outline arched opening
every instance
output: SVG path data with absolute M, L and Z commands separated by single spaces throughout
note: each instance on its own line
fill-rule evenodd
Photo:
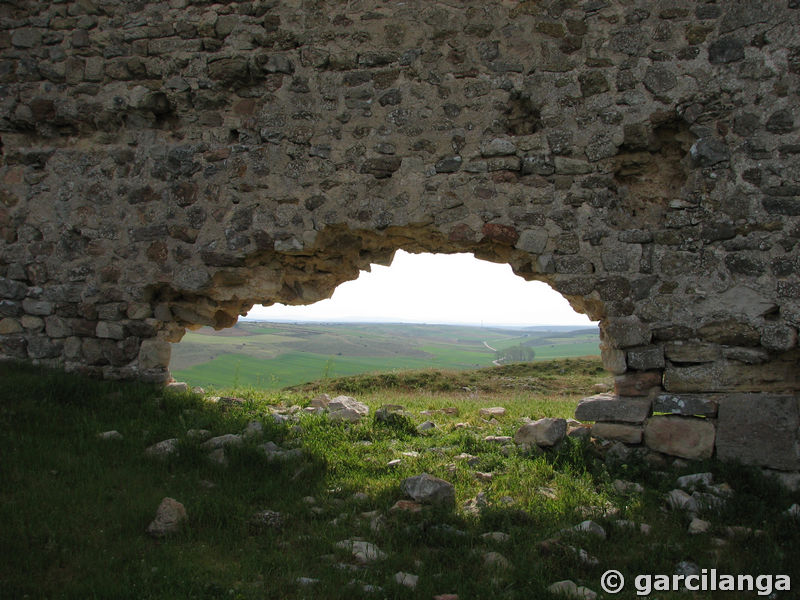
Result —
M 393 372 L 410 369 L 476 369 L 513 363 L 599 355 L 598 327 L 586 315 L 578 314 L 560 294 L 542 282 L 527 282 L 513 274 L 509 265 L 479 260 L 469 253 L 447 254 L 412 254 L 399 249 L 390 266 L 372 264 L 355 279 L 339 285 L 330 298 L 308 305 L 256 305 L 232 328 L 215 332 L 210 326 L 188 332 L 179 344 L 174 345 L 170 367 L 174 377 L 193 386 L 229 387 L 243 384 L 271 390 L 319 379 L 369 372 Z

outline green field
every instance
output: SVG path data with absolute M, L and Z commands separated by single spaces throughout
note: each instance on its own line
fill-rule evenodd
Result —
M 250 322 L 242 321 L 233 328 L 217 332 L 205 328 L 195 332 L 188 332 L 181 342 L 173 346 L 171 369 L 174 377 L 191 385 L 218 388 L 245 385 L 265 389 L 278 389 L 315 380 L 372 372 L 430 368 L 463 370 L 492 366 L 496 352 L 521 344 L 535 351 L 535 360 L 599 355 L 597 328 L 519 328 L 382 323 L 311 324 Z

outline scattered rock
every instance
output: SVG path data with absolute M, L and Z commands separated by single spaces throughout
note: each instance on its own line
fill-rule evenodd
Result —
M 682 490 L 678 489 L 674 489 L 666 494 L 667 502 L 671 509 L 684 510 L 695 513 L 699 511 L 699 506 L 697 500 Z
M 515 443 L 522 445 L 536 445 L 540 447 L 552 447 L 562 440 L 566 434 L 566 430 L 567 424 L 565 419 L 559 418 L 544 418 L 524 425 L 519 428 L 514 437 Z
M 387 405 L 382 405 L 375 413 L 375 420 L 379 422 L 390 423 L 403 417 L 407 417 L 409 416 L 404 406 L 389 404 Z
M 399 500 L 390 508 L 390 512 L 406 512 L 417 513 L 421 511 L 423 507 L 420 503 L 414 501 L 404 500 Z
M 334 547 L 351 552 L 355 560 L 361 564 L 365 564 L 385 559 L 387 555 L 376 546 L 368 542 L 359 540 L 343 540 L 336 543 Z
M 424 422 L 417 426 L 417 431 L 422 432 L 431 430 L 436 428 L 436 424 L 431 421 L 424 421 Z
M 402 463 L 402 459 L 393 459 L 389 461 L 388 461 L 386 466 L 389 467 L 394 467 L 398 466 Z
M 145 453 L 148 457 L 155 458 L 165 458 L 178 452 L 178 438 L 171 438 L 152 445 L 145 449 Z
M 481 510 L 485 509 L 488 505 L 485 493 L 480 491 L 476 496 L 465 501 L 463 505 L 464 511 L 468 514 L 475 515 L 479 515 Z
M 411 589 L 415 589 L 417 585 L 419 577 L 413 574 L 402 572 L 397 572 L 394 576 L 395 582 Z
M 617 479 L 613 483 L 614 488 L 619 494 L 642 493 L 644 492 L 644 488 L 641 484 L 634 482 L 626 481 Z
M 164 387 L 168 391 L 178 393 L 185 393 L 190 391 L 188 384 L 184 382 L 173 381 L 169 383 Z
M 161 538 L 179 531 L 181 525 L 187 518 L 187 514 L 184 505 L 172 498 L 165 497 L 161 502 L 156 512 L 155 518 L 147 527 L 146 532 L 153 537 L 157 538 Z
M 586 600 L 596 600 L 597 594 L 593 591 L 583 586 L 579 586 L 571 580 L 563 580 L 552 584 L 547 588 L 549 592 L 571 598 Z
M 688 561 L 681 561 L 676 565 L 675 572 L 676 575 L 682 575 L 686 576 L 693 575 L 700 575 L 701 571 L 700 567 L 696 564 L 692 562 Z
M 456 594 L 438 594 L 440 595 L 435 595 L 433 596 L 433 600 L 459 600 L 459 596 Z
M 251 421 L 245 428 L 242 434 L 243 438 L 249 440 L 256 439 L 262 436 L 264 432 L 263 425 L 258 421 Z
M 795 518 L 800 518 L 800 505 L 795 503 L 786 510 L 783 514 Z
M 499 543 L 505 543 L 510 539 L 510 535 L 503 532 L 490 532 L 482 534 L 481 538 L 485 540 L 494 542 Z
M 320 579 L 305 577 L 299 577 L 295 580 L 298 585 L 303 586 L 308 586 L 313 585 L 319 583 Z
M 276 462 L 287 461 L 297 459 L 303 456 L 302 448 L 284 449 L 278 446 L 273 442 L 270 441 L 260 445 L 258 447 L 267 457 L 268 462 Z
M 586 550 L 579 548 L 575 548 L 570 546 L 569 548 L 575 553 L 576 557 L 581 564 L 591 567 L 598 566 L 600 563 L 599 559 L 589 554 Z
M 249 528 L 255 533 L 262 533 L 271 530 L 277 530 L 281 529 L 284 523 L 284 518 L 282 514 L 278 512 L 269 510 L 263 510 L 252 515 L 249 521 Z
M 402 483 L 402 488 L 404 493 L 415 501 L 425 504 L 431 504 L 451 506 L 455 504 L 455 489 L 452 484 L 442 479 L 423 473 L 423 474 L 405 479 Z
M 496 417 L 500 417 L 505 416 L 507 410 L 503 407 L 491 407 L 487 408 L 483 408 L 478 411 L 480 416 L 489 418 Z
M 466 453 L 462 453 L 454 457 L 455 460 L 462 460 L 466 461 L 467 465 L 473 467 L 477 465 L 480 461 L 479 457 Z
M 697 534 L 706 533 L 709 529 L 711 525 L 710 522 L 694 517 L 688 527 L 688 533 L 693 535 Z
M 211 436 L 211 432 L 209 430 L 201 429 L 189 429 L 186 433 L 186 437 L 190 440 L 200 442 L 207 440 Z
M 643 523 L 639 524 L 633 521 L 620 519 L 613 522 L 615 526 L 625 529 L 632 530 L 638 530 L 645 535 L 649 535 L 652 529 L 650 525 Z
M 323 393 L 317 396 L 310 401 L 309 406 L 315 408 L 327 408 L 331 399 L 328 394 Z
M 102 440 L 122 440 L 123 438 L 122 434 L 115 430 L 112 430 L 100 433 L 99 433 L 97 437 Z
M 492 443 L 505 444 L 512 442 L 512 436 L 503 436 L 489 435 L 484 437 L 484 441 Z
M 332 421 L 357 422 L 369 414 L 369 407 L 351 397 L 345 396 L 338 396 L 328 403 L 329 416 Z
M 676 482 L 677 482 L 678 487 L 691 490 L 697 488 L 698 486 L 707 487 L 713 483 L 713 473 L 708 472 L 706 473 L 700 473 L 687 475 L 679 477 Z
M 603 527 L 591 520 L 586 520 L 572 528 L 573 531 L 590 534 L 605 540 L 607 536 Z
M 511 564 L 508 559 L 498 552 L 491 551 L 483 554 L 483 563 L 486 568 L 498 570 L 507 570 L 511 568 Z
M 208 459 L 212 462 L 219 465 L 224 466 L 228 466 L 228 459 L 224 448 L 218 448 L 208 453 Z
M 214 437 L 208 440 L 201 445 L 202 449 L 212 450 L 221 449 L 227 446 L 238 446 L 242 445 L 243 441 L 242 435 L 238 434 L 226 434 L 224 435 Z
M 494 474 L 490 472 L 482 472 L 478 471 L 474 473 L 474 477 L 480 481 L 485 482 L 491 482 L 493 478 Z
M 541 487 L 536 489 L 536 493 L 537 493 L 549 499 L 554 500 L 558 497 L 556 489 L 551 487 Z

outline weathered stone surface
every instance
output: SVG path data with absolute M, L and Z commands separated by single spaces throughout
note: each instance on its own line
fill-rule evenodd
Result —
M 800 425 L 800 411 L 797 395 L 756 394 L 732 394 L 721 397 L 717 422 L 717 439 L 716 443 L 717 455 L 720 459 L 737 460 L 749 464 L 787 471 L 800 469 L 800 437 L 797 432 Z
M 406 478 L 402 483 L 402 489 L 404 493 L 415 501 L 425 504 L 431 504 L 445 506 L 452 506 L 455 502 L 455 489 L 452 484 L 442 479 L 423 473 L 422 475 Z
M 345 396 L 338 396 L 329 402 L 327 407 L 329 412 L 329 416 L 331 420 L 336 421 L 357 422 L 369 414 L 369 407 L 351 397 Z
M 171 353 L 171 347 L 169 343 L 161 340 L 145 340 L 141 345 L 139 353 L 139 367 L 143 370 L 165 367 L 168 365 Z
M 720 396 L 714 395 L 682 394 L 674 394 L 664 393 L 656 396 L 653 401 L 653 413 L 667 413 L 686 416 L 694 416 L 715 417 L 717 414 Z
M 796 331 L 800 313 L 797 256 L 796 112 L 790 98 L 800 69 L 800 53 L 788 32 L 800 27 L 797 2 L 700 3 L 644 10 L 624 0 L 533 5 L 469 0 L 434 9 L 422 1 L 348 6 L 347 15 L 300 19 L 291 3 L 229 5 L 174 1 L 49 3 L 31 0 L 14 3 L 13 20 L 0 34 L 3 152 L 0 168 L 0 319 L 10 318 L 0 331 L 0 359 L 21 358 L 117 378 L 169 381 L 167 342 L 177 342 L 187 326 L 229 327 L 257 301 L 303 304 L 327 297 L 337 285 L 401 247 L 423 252 L 468 252 L 512 266 L 523 278 L 544 280 L 601 325 L 604 363 L 615 375 L 663 368 L 654 346 L 665 346 L 665 386 L 672 392 L 799 390 Z M 401 32 L 415 13 L 414 39 Z M 709 98 L 709 90 L 723 90 L 724 100 Z
M 591 429 L 591 435 L 596 438 L 622 442 L 629 444 L 638 444 L 642 442 L 643 430 L 642 426 L 617 423 L 598 422 L 593 425 Z
M 583 421 L 602 421 L 630 423 L 638 424 L 644 422 L 651 412 L 651 403 L 650 399 L 634 398 L 621 398 L 613 394 L 605 393 L 582 399 L 576 409 L 576 419 Z
M 629 349 L 627 352 L 627 366 L 631 369 L 644 371 L 656 369 L 661 369 L 665 366 L 664 355 L 664 349 L 660 346 L 644 346 Z
M 566 434 L 567 423 L 565 419 L 557 418 L 543 418 L 521 426 L 514 435 L 514 440 L 516 444 L 544 447 L 552 447 L 562 440 Z
M 362 564 L 370 563 L 386 559 L 387 555 L 372 543 L 361 540 L 343 540 L 335 544 L 336 548 L 342 549 L 350 552 L 355 560 Z
M 147 533 L 153 537 L 160 538 L 170 535 L 179 531 L 182 525 L 187 519 L 187 513 L 184 505 L 172 498 L 165 497 L 160 504 L 156 512 L 155 518 L 147 527 Z
M 799 387 L 800 375 L 792 362 L 797 358 L 792 350 L 767 363 L 754 365 L 731 360 L 718 360 L 712 363 L 686 366 L 674 364 L 668 364 L 664 372 L 664 389 L 672 393 L 693 393 L 699 391 L 711 393 L 716 392 L 743 392 L 782 391 Z
M 620 396 L 632 397 L 637 396 L 649 396 L 652 390 L 661 386 L 662 379 L 662 375 L 661 371 L 643 371 L 639 372 L 633 371 L 629 371 L 628 373 L 615 377 L 615 391 Z
M 178 453 L 178 438 L 170 438 L 172 439 L 167 439 L 152 445 L 145 449 L 145 453 L 148 457 L 155 458 L 164 458 Z
M 479 415 L 488 418 L 499 417 L 503 417 L 506 413 L 506 409 L 503 407 L 487 407 L 479 410 Z
M 688 459 L 702 459 L 711 457 L 714 450 L 715 428 L 711 421 L 698 418 L 685 418 L 677 416 L 655 416 L 649 418 L 645 426 L 644 435 L 645 444 L 650 448 L 659 452 Z

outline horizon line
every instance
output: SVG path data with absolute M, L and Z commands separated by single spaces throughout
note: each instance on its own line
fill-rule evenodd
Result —
M 426 321 L 409 321 L 385 319 L 358 319 L 357 317 L 347 318 L 315 319 L 302 319 L 274 317 L 270 318 L 245 316 L 239 318 L 240 321 L 259 322 L 325 324 L 331 323 L 344 324 L 390 324 L 413 325 L 435 325 L 458 326 L 497 327 L 573 327 L 577 329 L 598 327 L 597 321 L 584 324 L 557 323 L 509 323 L 483 322 L 448 322 Z

